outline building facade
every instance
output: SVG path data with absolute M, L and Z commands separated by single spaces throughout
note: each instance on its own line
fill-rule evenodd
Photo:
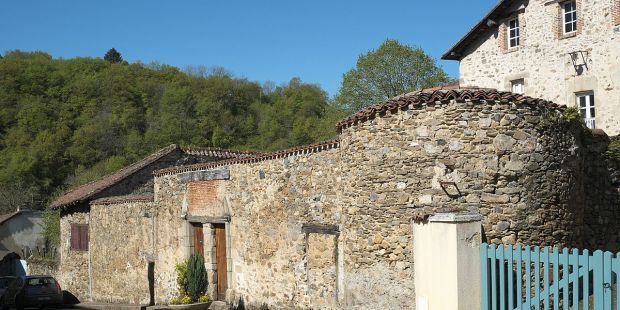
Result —
M 483 240 L 495 243 L 569 246 L 620 250 L 618 196 L 620 185 L 617 160 L 604 154 L 610 138 L 601 132 L 593 133 L 563 116 L 564 108 L 545 100 L 486 89 L 458 89 L 404 94 L 339 121 L 337 140 L 270 153 L 154 169 L 150 194 L 99 194 L 80 209 L 66 199 L 54 206 L 63 209 L 61 224 L 62 254 L 60 283 L 82 300 L 131 303 L 165 303 L 177 295 L 175 265 L 195 253 L 204 254 L 209 276 L 209 293 L 213 298 L 258 307 L 266 303 L 270 309 L 411 309 L 415 307 L 413 223 L 443 212 L 483 214 Z M 70 241 L 84 233 L 70 227 L 87 227 L 86 248 L 77 249 L 81 241 Z
M 471 86 L 488 87 L 545 99 L 578 108 L 588 128 L 599 128 L 611 135 L 620 134 L 620 0 L 573 0 L 565 1 L 551 0 L 502 0 L 469 32 L 441 58 L 460 61 L 460 86 Z

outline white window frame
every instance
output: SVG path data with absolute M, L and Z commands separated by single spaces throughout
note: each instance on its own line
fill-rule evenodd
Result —
M 577 10 L 577 6 L 576 1 L 569 1 L 561 3 L 562 7 L 562 33 L 565 35 L 576 33 L 577 29 L 577 23 L 578 19 Z M 566 25 L 571 24 L 572 31 L 566 31 Z M 569 21 L 568 22 L 566 16 L 570 14 L 575 16 Z M 566 10 L 567 5 L 572 5 L 572 9 L 569 11 Z
M 524 94 L 525 90 L 524 79 L 518 79 L 510 81 L 511 85 L 511 92 L 517 94 Z
M 595 120 L 596 116 L 595 107 L 594 92 L 585 92 L 576 94 L 576 105 L 579 112 L 587 127 L 591 129 L 596 128 L 596 124 Z
M 520 46 L 520 28 L 519 21 L 518 17 L 508 21 L 507 26 L 507 44 L 509 48 L 516 48 Z M 512 34 L 512 30 L 514 30 L 515 35 L 513 37 Z M 511 44 L 514 39 L 515 41 L 515 45 Z M 511 24 L 514 22 L 514 26 L 513 28 Z

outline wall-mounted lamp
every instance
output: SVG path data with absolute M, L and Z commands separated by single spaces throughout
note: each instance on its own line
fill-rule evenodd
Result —
M 575 51 L 568 53 L 571 59 L 572 63 L 577 75 L 581 75 L 584 71 L 584 67 L 586 71 L 587 70 L 589 69 L 587 64 L 587 60 L 588 52 L 586 51 Z

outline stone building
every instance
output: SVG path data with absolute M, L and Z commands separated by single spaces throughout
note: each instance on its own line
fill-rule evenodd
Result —
M 600 128 L 609 134 L 616 135 L 620 133 L 620 58 L 620 0 L 552 0 L 502 0 L 468 32 L 468 33 L 443 55 L 441 59 L 460 60 L 460 86 L 472 86 L 489 87 L 523 94 L 578 107 L 589 128 Z
M 336 140 L 270 153 L 246 153 L 224 152 L 228 157 L 198 158 L 197 153 L 172 146 L 112 175 L 61 197 L 53 206 L 62 209 L 61 284 L 83 300 L 146 303 L 152 298 L 158 303 L 165 303 L 177 294 L 174 265 L 196 252 L 205 255 L 212 297 L 234 303 L 241 300 L 248 306 L 267 304 L 272 309 L 311 308 L 318 309 L 410 309 L 415 307 L 413 228 L 412 221 L 424 221 L 429 215 L 445 212 L 482 213 L 484 238 L 490 242 L 620 249 L 617 227 L 620 222 L 618 161 L 605 154 L 610 138 L 601 131 L 589 131 L 563 114 L 565 108 L 548 101 L 490 89 L 446 89 L 411 93 L 398 96 L 348 117 L 337 124 L 339 134 Z
M 0 216 L 0 276 L 19 275 L 24 275 L 29 272 L 26 260 L 31 254 L 44 249 L 46 245 L 44 239 L 41 235 L 42 231 L 42 212 L 40 211 L 25 209 L 18 209 L 17 211 Z
M 60 262 L 58 271 L 59 279 L 64 288 L 83 300 L 120 301 L 136 303 L 144 296 L 144 291 L 124 290 L 122 299 L 96 287 L 100 282 L 94 280 L 96 276 L 103 275 L 109 279 L 118 281 L 110 285 L 127 283 L 127 279 L 136 280 L 139 286 L 142 282 L 137 279 L 146 279 L 146 269 L 140 272 L 141 265 L 130 265 L 135 261 L 149 261 L 153 252 L 146 247 L 152 243 L 140 238 L 150 238 L 150 234 L 145 236 L 141 233 L 151 232 L 152 227 L 148 225 L 148 210 L 130 208 L 117 210 L 113 207 L 105 208 L 106 216 L 118 216 L 118 221 L 111 224 L 100 218 L 95 218 L 102 207 L 113 204 L 148 205 L 153 201 L 153 171 L 171 166 L 253 156 L 259 153 L 236 152 L 214 148 L 194 149 L 182 149 L 175 145 L 170 145 L 133 164 L 93 182 L 83 185 L 60 196 L 49 207 L 61 210 L 61 243 L 59 247 Z M 111 253 L 105 252 L 95 258 L 93 252 L 97 253 L 97 246 L 101 241 L 113 247 Z M 125 256 L 125 249 L 133 244 L 131 255 Z M 122 225 L 125 223 L 130 226 L 120 226 L 118 230 L 114 230 L 115 225 Z M 124 286 L 114 286 L 118 290 L 127 288 Z

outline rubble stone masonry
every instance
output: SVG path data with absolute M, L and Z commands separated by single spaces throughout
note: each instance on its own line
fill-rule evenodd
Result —
M 207 218 L 228 218 L 228 300 L 257 306 L 265 303 L 275 310 L 306 306 L 319 309 L 348 308 L 381 309 L 412 308 L 414 300 L 412 230 L 411 225 L 413 218 L 440 212 L 478 212 L 484 215 L 483 225 L 486 241 L 494 243 L 548 245 L 619 249 L 617 232 L 610 232 L 620 218 L 617 200 L 620 177 L 614 173 L 613 161 L 604 155 L 609 138 L 592 134 L 577 122 L 567 120 L 561 110 L 540 105 L 493 100 L 450 100 L 430 102 L 401 111 L 393 111 L 342 129 L 339 148 L 249 163 L 233 163 L 205 169 L 228 176 L 224 179 L 187 182 L 198 168 L 167 172 L 156 177 L 156 204 L 164 222 L 168 219 L 180 222 L 185 209 Z M 165 245 L 158 245 L 161 257 L 184 258 L 178 248 L 184 231 L 178 230 L 179 234 L 166 236 Z M 160 296 L 173 297 L 174 259 L 157 263 L 168 271 L 160 284 Z M 213 256 L 212 241 L 206 240 L 205 254 Z M 214 257 L 208 258 L 212 271 L 218 272 Z M 326 228 L 313 232 L 308 225 Z
M 516 49 L 505 52 L 506 28 L 502 21 L 498 21 L 501 26 L 485 32 L 464 52 L 460 64 L 460 86 L 486 87 L 509 91 L 513 80 L 524 79 L 526 95 L 549 100 L 569 106 L 576 106 L 575 94 L 582 92 L 593 92 L 595 97 L 596 115 L 596 127 L 601 128 L 611 135 L 619 135 L 620 128 L 620 88 L 620 17 L 618 0 L 577 0 L 578 25 L 576 34 L 565 36 L 562 32 L 561 2 L 536 0 L 527 2 L 517 0 L 508 12 L 518 13 L 521 26 L 521 45 Z M 586 64 L 581 74 L 577 74 L 569 53 L 583 51 L 576 54 L 576 65 Z
M 339 142 L 254 158 L 179 167 L 155 172 L 153 201 L 108 200 L 91 202 L 90 221 L 90 255 L 92 300 L 137 303 L 148 302 L 147 266 L 150 260 L 154 265 L 155 302 L 166 303 L 177 294 L 175 265 L 195 251 L 195 226 L 203 229 L 203 250 L 209 276 L 209 293 L 216 298 L 218 277 L 227 276 L 226 300 L 252 308 L 266 304 L 271 309 L 413 309 L 415 300 L 412 222 L 440 212 L 479 213 L 483 215 L 483 233 L 487 242 L 510 244 L 553 245 L 618 251 L 620 247 L 617 228 L 620 223 L 618 161 L 605 154 L 610 138 L 598 132 L 592 133 L 560 108 L 545 101 L 489 91 L 442 91 L 426 95 L 406 95 L 359 113 L 339 123 Z M 89 283 L 87 252 L 68 251 L 68 243 L 61 247 L 63 286 L 84 295 L 89 290 L 74 283 Z M 70 222 L 88 223 L 87 212 L 63 215 L 61 227 L 64 240 L 68 240 L 68 226 Z M 224 257 L 217 258 L 216 229 L 224 229 Z

